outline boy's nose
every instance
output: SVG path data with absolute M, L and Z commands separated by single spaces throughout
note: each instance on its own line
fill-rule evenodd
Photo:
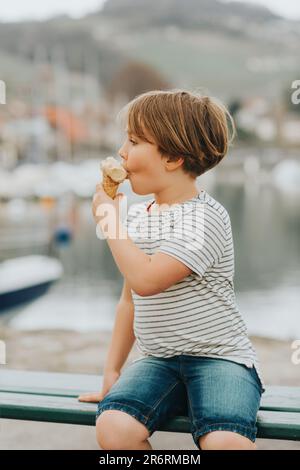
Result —
M 128 172 L 128 171 L 124 163 L 125 163 L 127 159 L 124 155 L 125 154 L 122 154 L 119 150 L 119 154 L 123 161 L 121 163 L 124 169 Z
M 118 152 L 119 156 L 124 160 L 126 159 L 125 152 L 123 152 L 122 147 L 121 147 Z

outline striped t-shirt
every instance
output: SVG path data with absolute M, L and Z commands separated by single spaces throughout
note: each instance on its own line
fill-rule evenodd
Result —
M 169 357 L 183 354 L 225 359 L 244 364 L 248 367 L 255 367 L 264 389 L 264 384 L 259 368 L 257 355 L 248 336 L 246 326 L 236 304 L 234 289 L 234 251 L 230 218 L 225 208 L 203 189 L 197 196 L 182 203 L 158 207 L 153 199 L 141 203 L 135 204 L 130 207 L 124 222 L 129 236 L 139 248 L 149 255 L 161 252 L 174 257 L 192 269 L 192 273 L 180 281 L 158 294 L 147 296 L 140 296 L 132 290 L 134 306 L 134 329 L 138 350 L 141 356 L 138 360 L 146 356 Z

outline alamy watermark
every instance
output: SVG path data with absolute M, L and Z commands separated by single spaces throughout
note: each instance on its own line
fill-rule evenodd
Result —
M 6 104 L 6 85 L 4 81 L 2 80 L 0 80 L 0 104 Z
M 4 341 L 2 340 L 0 340 L 0 363 L 1 365 L 5 365 L 6 363 L 6 345 Z
M 296 105 L 299 105 L 300 103 L 300 80 L 295 80 L 292 84 L 291 88 L 296 90 L 292 93 L 291 98 L 291 102 Z
M 152 207 L 151 214 L 147 213 L 146 208 L 139 204 L 135 204 L 130 207 L 130 214 L 127 210 L 127 196 L 124 196 L 121 202 L 126 204 L 122 209 L 126 209 L 127 217 L 122 222 L 121 213 L 117 214 L 115 208 L 110 204 L 100 204 L 97 209 L 96 216 L 101 218 L 101 222 L 97 223 L 96 232 L 98 239 L 126 239 L 127 235 L 134 240 L 140 239 L 149 240 L 166 240 L 177 239 L 177 242 L 192 251 L 202 250 L 204 243 L 205 215 L 205 205 L 195 201 L 188 204 L 176 204 L 172 205 L 164 204 Z
M 291 358 L 291 362 L 295 365 L 300 365 L 300 340 L 296 340 L 291 344 L 291 348 L 295 350 L 292 354 Z

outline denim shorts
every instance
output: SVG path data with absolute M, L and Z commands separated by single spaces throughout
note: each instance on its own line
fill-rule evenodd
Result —
M 235 432 L 246 437 L 254 442 L 256 437 L 257 430 L 256 423 L 263 388 L 255 368 L 224 359 L 203 357 L 187 355 L 179 355 L 168 358 L 163 358 L 152 356 L 142 358 L 125 367 L 120 376 L 104 397 L 98 404 L 96 420 L 104 410 L 119 410 L 129 414 L 145 425 L 151 435 L 166 421 L 176 416 L 188 416 L 191 424 L 190 432 L 197 447 L 201 449 L 199 445 L 199 437 L 207 433 L 218 430 Z

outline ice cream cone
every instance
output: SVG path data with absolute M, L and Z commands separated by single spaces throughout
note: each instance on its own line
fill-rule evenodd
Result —
M 103 183 L 102 181 L 103 187 L 107 195 L 113 199 L 114 199 L 117 193 L 119 185 L 119 183 L 112 180 L 107 174 L 103 174 Z
M 103 187 L 107 195 L 113 199 L 114 199 L 117 193 L 119 185 L 128 177 L 127 172 L 121 164 L 113 157 L 108 157 L 101 163 L 102 177 L 103 175 L 102 181 Z

